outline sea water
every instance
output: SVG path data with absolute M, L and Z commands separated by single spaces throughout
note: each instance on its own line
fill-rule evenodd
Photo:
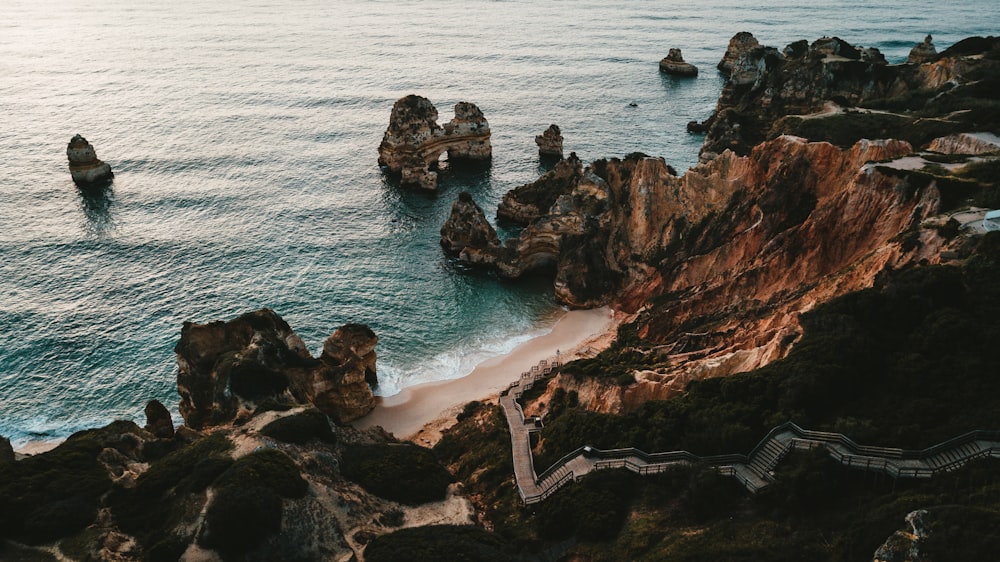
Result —
M 0 433 L 16 443 L 56 438 L 118 418 L 141 420 L 144 402 L 156 397 L 177 413 L 175 346 L 183 322 L 228 319 L 263 306 L 275 309 L 318 353 L 324 338 L 342 323 L 363 321 L 379 333 L 379 394 L 389 395 L 418 382 L 462 376 L 476 363 L 549 328 L 558 310 L 546 280 L 509 283 L 462 270 L 442 255 L 438 232 L 459 192 L 468 190 L 491 217 L 503 193 L 543 173 L 532 138 L 554 122 L 562 128 L 567 149 L 586 161 L 638 151 L 663 158 L 680 172 L 695 164 L 701 137 L 684 132 L 687 121 L 707 118 L 724 81 L 714 68 L 734 33 L 750 30 L 763 44 L 781 47 L 795 40 L 834 34 L 854 44 L 878 47 L 895 63 L 930 32 L 940 51 L 964 36 L 995 33 L 1000 26 L 1000 8 L 995 0 L 954 3 L 898 1 L 791 2 L 681 1 L 298 0 L 135 2 L 120 0 L 4 0 L 0 31 L 0 421 Z M 484 111 L 493 132 L 493 160 L 486 166 L 451 166 L 441 174 L 436 195 L 403 190 L 375 164 L 393 101 L 412 92 L 430 98 L 446 122 L 456 101 L 473 101 Z M 86 137 L 117 174 L 110 188 L 88 196 L 71 184 L 64 146 L 78 132 Z M 673 46 L 702 71 L 696 80 L 660 75 L 656 64 Z

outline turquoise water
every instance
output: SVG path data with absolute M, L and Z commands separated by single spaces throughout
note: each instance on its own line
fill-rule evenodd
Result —
M 144 402 L 156 397 L 176 411 L 174 346 L 183 321 L 223 320 L 266 305 L 280 313 L 316 352 L 332 329 L 346 322 L 367 322 L 379 335 L 380 393 L 389 395 L 414 382 L 455 377 L 550 325 L 555 311 L 550 286 L 541 281 L 515 285 L 457 270 L 440 252 L 437 233 L 459 191 L 470 191 L 491 216 L 503 192 L 537 177 L 541 170 L 533 138 L 552 122 L 561 125 L 569 149 L 586 160 L 638 151 L 663 157 L 680 171 L 694 164 L 701 138 L 684 133 L 685 122 L 708 117 L 723 82 L 714 69 L 733 33 L 747 29 L 769 46 L 833 33 L 853 43 L 877 47 L 897 62 L 929 32 L 941 50 L 964 36 L 997 32 L 1000 10 L 995 0 L 962 2 L 962 6 L 917 2 L 842 2 L 817 8 L 814 3 L 665 2 L 521 1 L 186 1 L 139 5 L 123 1 L 6 0 L 0 27 L 0 162 L 0 429 L 15 441 L 55 438 L 117 418 L 140 419 Z M 394 100 L 411 92 L 431 98 L 446 121 L 455 101 L 473 101 L 485 112 L 493 131 L 494 159 L 489 167 L 453 168 L 442 175 L 437 196 L 399 190 L 376 166 L 377 148 Z M 84 196 L 70 183 L 64 146 L 75 133 L 83 134 L 117 173 L 113 185 L 101 195 Z M 695 81 L 659 75 L 657 62 L 674 46 L 703 71 Z

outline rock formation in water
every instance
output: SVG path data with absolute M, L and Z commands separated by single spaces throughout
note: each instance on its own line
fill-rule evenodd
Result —
M 389 124 L 379 148 L 379 165 L 386 167 L 390 172 L 400 174 L 400 184 L 430 190 L 436 189 L 438 159 L 442 153 L 447 152 L 449 160 L 488 160 L 492 157 L 489 124 L 480 109 L 472 103 L 460 102 L 455 104 L 455 117 L 442 127 L 437 124 L 438 113 L 433 104 L 426 98 L 415 95 L 409 95 L 400 99 L 393 105 Z
M 716 67 L 726 76 L 731 74 L 737 60 L 742 56 L 760 46 L 756 38 L 749 32 L 739 32 L 730 39 L 728 47 L 722 59 Z
M 667 74 L 679 76 L 692 77 L 697 76 L 699 70 L 695 66 L 684 61 L 680 48 L 671 48 L 667 56 L 662 59 L 659 64 L 660 71 Z
M 441 244 L 446 253 L 457 257 L 464 263 L 475 265 L 485 265 L 495 262 L 495 254 L 500 250 L 500 242 L 496 231 L 489 223 L 483 211 L 473 200 L 469 193 L 462 192 L 452 207 L 449 217 L 441 229 Z
M 944 52 L 932 63 L 921 65 L 888 65 L 877 49 L 857 48 L 835 37 L 819 39 L 810 44 L 803 41 L 792 43 L 782 51 L 769 47 L 756 47 L 743 52 L 731 64 L 731 75 L 721 94 L 715 110 L 705 125 L 708 129 L 701 153 L 701 160 L 708 160 L 728 149 L 745 156 L 758 143 L 782 134 L 792 134 L 815 140 L 827 140 L 845 148 L 862 138 L 900 138 L 918 147 L 943 134 L 982 130 L 982 123 L 992 121 L 992 94 L 978 85 L 1000 71 L 1000 61 L 996 55 L 999 38 L 974 38 L 963 40 Z M 956 113 L 953 108 L 962 106 L 968 110 Z M 927 116 L 935 116 L 935 122 L 926 121 Z
M 556 125 L 552 124 L 542 134 L 535 137 L 535 142 L 539 149 L 540 156 L 547 156 L 563 158 L 563 144 L 564 140 L 560 128 Z
M 552 170 L 545 173 L 536 181 L 511 190 L 505 194 L 498 207 L 497 218 L 501 221 L 526 226 L 539 217 L 548 213 L 559 197 L 570 194 L 582 178 L 583 166 L 576 153 L 570 153 L 569 157 L 556 163 Z
M 174 437 L 175 433 L 170 413 L 162 403 L 155 399 L 148 402 L 144 410 L 146 421 L 145 430 L 149 432 L 158 438 L 170 439 Z
M 67 147 L 67 154 L 71 176 L 74 182 L 81 187 L 99 186 L 106 183 L 112 179 L 114 175 L 109 164 L 99 160 L 93 147 L 85 138 L 78 134 L 72 138 Z
M 932 35 L 927 35 L 922 43 L 915 45 L 908 54 L 907 63 L 914 64 L 920 64 L 932 62 L 937 58 L 938 53 L 932 41 Z
M 269 309 L 263 309 L 226 322 L 218 321 L 205 324 L 184 323 L 176 350 L 178 366 L 177 384 L 181 399 L 179 410 L 187 426 L 197 429 L 228 423 L 248 413 L 261 403 L 270 399 L 290 403 L 313 404 L 333 419 L 345 423 L 364 415 L 374 407 L 375 401 L 369 384 L 375 384 L 374 346 L 378 338 L 364 326 L 348 325 L 338 330 L 325 342 L 323 354 L 317 360 L 310 355 L 303 342 L 279 316 Z

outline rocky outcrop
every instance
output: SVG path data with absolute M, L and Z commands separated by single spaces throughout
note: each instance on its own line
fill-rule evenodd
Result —
M 510 238 L 501 246 L 492 243 L 463 247 L 458 259 L 470 265 L 490 267 L 501 277 L 515 279 L 533 271 L 555 268 L 555 297 L 562 303 L 575 307 L 589 307 L 604 303 L 632 273 L 637 257 L 652 253 L 668 219 L 662 214 L 672 212 L 669 204 L 661 201 L 665 194 L 661 189 L 674 178 L 674 171 L 661 159 L 634 154 L 623 159 L 600 160 L 585 169 L 573 155 L 536 182 L 516 189 L 505 197 L 500 216 L 527 226 L 518 236 Z M 457 225 L 480 223 L 450 221 L 450 227 L 442 232 L 450 240 L 470 240 L 476 237 L 474 233 L 453 229 Z
M 908 54 L 907 63 L 912 64 L 921 64 L 934 61 L 938 55 L 937 51 L 932 41 L 932 35 L 927 35 L 922 43 L 915 45 Z
M 226 322 L 218 321 L 205 324 L 185 323 L 175 349 L 178 365 L 177 385 L 181 399 L 179 410 L 188 426 L 197 429 L 228 423 L 253 410 L 257 404 L 269 399 L 292 403 L 313 403 L 332 419 L 345 423 L 363 415 L 374 407 L 374 398 L 366 381 L 374 381 L 374 353 L 368 347 L 373 348 L 377 339 L 373 334 L 363 345 L 357 334 L 365 331 L 353 325 L 346 326 L 331 336 L 330 350 L 342 350 L 330 355 L 325 344 L 323 354 L 318 360 L 312 357 L 299 337 L 280 316 L 268 309 L 262 309 Z M 358 349 L 359 357 L 348 356 L 336 342 L 346 337 L 349 349 Z
M 661 72 L 672 75 L 690 77 L 697 76 L 699 70 L 695 66 L 684 61 L 680 48 L 671 48 L 667 56 L 662 59 L 659 64 L 659 68 Z
M 873 562 L 929 562 L 933 558 L 921 551 L 922 542 L 929 536 L 928 524 L 924 521 L 927 517 L 929 511 L 921 509 L 908 513 L 905 518 L 906 523 L 910 526 L 911 531 L 897 531 L 886 540 L 874 553 Z
M 744 51 L 731 62 L 731 77 L 724 87 L 714 112 L 704 125 L 708 130 L 700 155 L 703 162 L 729 149 L 741 155 L 748 154 L 752 147 L 779 134 L 794 134 L 817 140 L 831 140 L 844 147 L 873 134 L 882 138 L 903 138 L 918 147 L 952 128 L 956 132 L 985 129 L 982 123 L 994 124 L 996 120 L 989 94 L 976 88 L 975 84 L 1000 70 L 1000 63 L 994 56 L 979 56 L 993 51 L 1000 40 L 992 38 L 977 38 L 961 41 L 930 63 L 919 65 L 889 65 L 877 49 L 855 47 L 835 37 L 824 37 L 809 44 L 804 41 L 793 42 L 782 51 L 769 47 L 756 47 Z M 843 108 L 859 108 L 875 104 L 877 111 L 848 110 L 824 114 L 824 108 L 832 102 Z M 955 113 L 954 108 L 960 105 L 971 107 L 971 111 Z M 930 116 L 938 118 L 932 125 L 925 119 Z M 968 104 L 962 100 L 966 97 L 974 100 Z M 816 117 L 826 117 L 827 121 L 816 121 Z M 888 106 L 892 112 L 879 109 Z
M 496 231 L 486 218 L 484 212 L 473 200 L 469 193 L 462 192 L 452 207 L 449 217 L 440 230 L 441 244 L 446 253 L 459 258 L 462 262 L 475 265 L 483 265 L 495 263 L 496 255 L 500 248 L 500 242 Z
M 737 60 L 760 45 L 757 39 L 750 32 L 739 32 L 730 39 L 727 49 L 722 59 L 716 67 L 726 76 L 731 74 Z
M 472 103 L 460 102 L 455 104 L 455 117 L 442 127 L 437 124 L 438 113 L 433 104 L 426 98 L 415 95 L 409 95 L 400 99 L 393 105 L 389 124 L 379 148 L 379 164 L 391 172 L 400 174 L 400 184 L 432 190 L 436 189 L 438 160 L 442 153 L 447 152 L 449 160 L 488 160 L 492 157 L 489 124 L 480 109 Z
M 928 146 L 928 150 L 945 154 L 980 155 L 1000 152 L 1000 137 L 991 133 L 963 133 L 934 139 Z
M 317 368 L 295 373 L 290 379 L 290 388 L 294 396 L 301 402 L 312 403 L 321 411 L 340 423 L 346 423 L 364 416 L 375 408 L 375 398 L 370 388 L 377 385 L 375 346 L 379 339 L 369 327 L 359 324 L 348 324 L 336 330 L 325 342 Z
M 162 403 L 155 399 L 148 402 L 144 410 L 146 421 L 145 430 L 151 433 L 158 438 L 168 439 L 173 438 L 175 433 L 170 413 Z
M 552 124 L 542 134 L 535 137 L 535 142 L 539 149 L 539 155 L 544 156 L 563 158 L 563 144 L 564 140 L 560 128 L 556 125 Z
M 112 179 L 114 175 L 109 164 L 99 160 L 93 147 L 85 138 L 78 134 L 71 139 L 67 146 L 67 154 L 71 176 L 74 182 L 81 187 L 87 187 L 103 185 Z
M 15 462 L 15 454 L 10 442 L 7 438 L 0 436 L 0 464 L 8 462 Z
M 559 198 L 570 194 L 583 177 L 583 165 L 575 153 L 571 153 L 568 158 L 559 162 L 549 171 L 544 174 L 536 181 L 511 190 L 505 194 L 497 209 L 497 220 L 525 226 L 549 211 Z

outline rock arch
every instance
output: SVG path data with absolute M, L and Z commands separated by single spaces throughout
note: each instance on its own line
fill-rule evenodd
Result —
M 436 164 L 442 153 L 448 152 L 448 159 L 489 160 L 492 155 L 489 125 L 481 110 L 474 103 L 460 102 L 454 106 L 455 117 L 442 127 L 437 123 L 438 111 L 427 98 L 415 95 L 408 95 L 396 101 L 393 107 L 389 124 L 379 148 L 379 164 L 391 172 L 400 174 L 402 184 L 435 191 L 437 181 Z

